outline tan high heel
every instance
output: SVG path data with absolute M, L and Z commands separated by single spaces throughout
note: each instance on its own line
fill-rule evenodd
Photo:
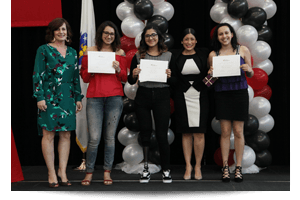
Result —
M 113 184 L 113 180 L 111 179 L 109 180 L 105 180 L 103 181 L 104 185 L 112 185 Z M 107 172 L 107 173 L 111 173 L 111 170 L 105 170 L 104 173 Z
M 200 171 L 199 169 L 201 175 L 197 176 L 196 175 L 196 167 L 194 168 L 195 170 L 195 174 L 194 178 L 197 180 L 201 180 L 202 178 L 201 168 L 200 166 Z
M 186 175 L 186 172 L 185 175 L 183 177 L 184 180 L 190 180 L 191 178 L 191 173 L 193 169 L 192 166 L 189 174 L 190 175 Z M 187 172 L 187 167 L 186 170 Z

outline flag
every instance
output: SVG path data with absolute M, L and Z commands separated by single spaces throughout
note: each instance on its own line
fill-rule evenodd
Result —
M 93 2 L 92 0 L 82 0 L 81 16 L 80 35 L 79 59 L 79 70 L 81 67 L 81 62 L 85 51 L 86 51 L 87 47 L 90 47 L 95 45 L 95 22 Z M 80 77 L 81 90 L 85 97 L 82 100 L 83 109 L 78 113 L 77 112 L 76 123 L 76 141 L 82 152 L 85 153 L 87 149 L 89 135 L 88 137 L 88 131 L 86 115 L 86 95 L 88 84 L 83 82 L 82 78 Z

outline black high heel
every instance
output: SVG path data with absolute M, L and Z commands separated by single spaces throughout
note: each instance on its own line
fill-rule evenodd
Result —
M 223 171 L 222 180 L 224 182 L 230 182 L 230 176 L 229 169 L 228 165 L 227 165 L 223 167 L 222 170 Z M 228 171 L 225 171 L 226 170 Z
M 235 178 L 234 178 L 236 182 L 242 182 L 243 181 L 242 172 L 242 167 L 240 166 L 236 166 L 235 173 Z
M 62 180 L 60 176 L 57 176 L 59 184 L 59 185 L 64 186 L 71 186 L 72 185 L 70 181 L 69 180 L 66 182 L 62 182 Z

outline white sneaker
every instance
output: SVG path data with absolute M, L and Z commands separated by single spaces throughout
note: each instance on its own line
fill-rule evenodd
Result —
M 141 176 L 140 181 L 140 183 L 149 183 L 150 179 L 150 172 L 146 169 L 144 169 Z
M 163 171 L 162 175 L 163 183 L 172 183 L 172 179 L 170 174 L 170 170 L 166 170 L 168 171 Z

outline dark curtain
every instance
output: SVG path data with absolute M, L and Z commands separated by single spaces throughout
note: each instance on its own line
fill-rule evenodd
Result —
M 37 133 L 36 114 L 37 112 L 36 101 L 32 96 L 32 75 L 36 51 L 39 46 L 45 43 L 44 39 L 46 27 L 28 27 L 24 28 L 11 28 L 11 106 L 11 125 L 14 133 L 16 145 L 19 154 L 21 165 L 45 165 L 41 150 L 41 138 Z M 271 152 L 273 159 L 272 165 L 289 165 L 290 159 L 290 100 L 290 62 L 289 57 L 290 41 L 289 32 L 290 28 L 289 13 L 290 2 L 275 0 L 277 7 L 277 12 L 274 17 L 267 21 L 273 32 L 273 38 L 269 43 L 272 49 L 272 53 L 269 59 L 271 60 L 274 66 L 274 70 L 270 76 L 268 84 L 271 88 L 273 92 L 272 96 L 270 100 L 271 106 L 270 114 L 275 119 L 275 126 L 268 134 L 270 138 L 270 145 L 268 149 Z M 210 10 L 213 5 L 215 0 L 207 0 L 203 1 L 195 0 L 167 0 L 173 5 L 175 12 L 174 16 L 169 22 L 168 32 L 174 37 L 175 43 L 174 48 L 181 48 L 181 32 L 186 28 L 190 27 L 195 29 L 197 34 L 197 46 L 210 48 L 210 31 L 217 24 L 210 19 Z M 81 0 L 62 0 L 62 11 L 63 17 L 70 23 L 73 33 L 73 43 L 70 45 L 78 51 L 79 47 L 80 20 L 81 14 Z M 100 1 L 94 0 L 95 18 L 97 28 L 104 20 L 110 20 L 115 23 L 121 32 L 121 22 L 116 15 L 116 8 L 124 0 L 104 1 Z M 210 112 L 208 129 L 205 140 L 205 148 L 203 164 L 215 164 L 213 157 L 214 153 L 219 146 L 219 135 L 213 132 L 211 128 L 210 123 L 214 116 L 213 95 L 211 93 L 211 112 Z M 185 164 L 181 144 L 181 134 L 175 134 L 175 140 L 171 145 L 171 164 Z M 71 141 L 71 148 L 69 162 L 70 165 L 80 165 L 82 154 L 75 141 L 76 136 L 73 130 Z M 115 164 L 122 162 L 122 152 L 124 148 L 116 138 Z M 103 140 L 101 140 L 98 157 L 96 164 L 103 165 Z M 120 120 L 118 131 L 125 126 L 122 120 Z M 173 123 L 170 128 L 175 130 Z M 57 137 L 55 143 L 57 148 Z M 56 153 L 56 164 L 58 156 Z

